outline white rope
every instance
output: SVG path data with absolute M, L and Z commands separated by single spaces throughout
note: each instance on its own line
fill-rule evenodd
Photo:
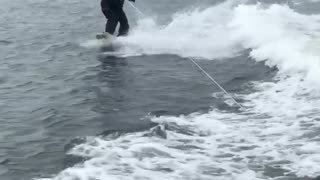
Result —
M 133 7 L 136 11 L 137 12 L 142 16 L 145 16 L 143 12 L 138 9 L 132 2 L 128 1 L 129 5 L 131 5 L 131 7 Z
M 194 59 L 189 57 L 188 59 L 200 69 L 212 82 L 220 88 L 222 92 L 223 92 L 228 96 L 229 96 L 232 101 L 238 106 L 242 109 L 244 109 L 242 105 L 236 101 L 234 97 L 223 88 L 214 78 L 199 65 Z
M 236 101 L 236 99 L 221 86 L 214 78 L 199 65 L 193 58 L 189 57 L 188 59 L 200 69 L 214 84 L 220 88 L 222 92 L 226 94 L 236 105 L 240 107 L 240 109 L 244 109 L 244 108 L 240 103 Z M 128 1 L 129 3 L 140 15 L 145 16 L 145 14 L 137 8 L 134 4 L 129 1 Z

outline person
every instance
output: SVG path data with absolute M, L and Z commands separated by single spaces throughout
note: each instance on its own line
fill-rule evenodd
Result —
M 124 36 L 128 34 L 129 29 L 129 25 L 127 17 L 123 9 L 123 5 L 125 0 L 101 0 L 101 8 L 103 13 L 107 20 L 106 26 L 105 28 L 105 32 L 107 32 L 113 35 L 115 31 L 118 24 L 119 23 L 120 23 L 120 27 L 119 29 L 118 36 Z M 134 2 L 136 1 L 134 0 L 128 0 Z

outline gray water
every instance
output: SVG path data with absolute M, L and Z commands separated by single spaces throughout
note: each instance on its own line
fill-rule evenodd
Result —
M 154 55 L 144 55 L 133 57 L 112 57 L 103 55 L 100 49 L 88 49 L 80 46 L 81 43 L 93 38 L 96 34 L 104 29 L 105 20 L 101 13 L 98 1 L 74 0 L 65 1 L 61 0 L 50 1 L 44 0 L 1 0 L 0 5 L 0 108 L 0 179 L 7 180 L 27 180 L 39 177 L 49 177 L 79 162 L 75 159 L 66 155 L 72 141 L 83 137 L 92 136 L 111 131 L 131 132 L 136 131 L 145 131 L 157 125 L 147 117 L 152 116 L 173 116 L 186 115 L 196 112 L 206 113 L 214 108 L 231 113 L 238 113 L 238 108 L 230 107 L 222 100 L 211 95 L 216 92 L 221 92 L 186 58 L 168 54 Z M 254 90 L 246 89 L 243 85 L 252 81 L 271 82 L 278 69 L 265 66 L 263 62 L 256 62 L 249 57 L 246 51 L 234 57 L 226 58 L 222 61 L 198 61 L 228 92 L 247 94 Z M 155 1 L 142 1 L 137 4 L 147 15 L 157 16 L 160 23 L 165 24 L 173 19 L 172 14 L 193 7 L 203 7 L 216 4 L 218 2 L 206 1 L 171 1 L 167 0 Z M 132 8 L 125 6 L 133 29 L 138 18 Z M 300 10 L 305 12 L 307 8 L 303 6 Z

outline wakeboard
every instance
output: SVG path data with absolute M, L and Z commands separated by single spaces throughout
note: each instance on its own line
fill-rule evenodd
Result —
M 100 40 L 103 39 L 113 39 L 114 37 L 114 36 L 107 32 L 103 32 L 105 33 L 100 33 L 96 35 L 96 39 Z
M 107 46 L 110 45 L 112 45 L 112 43 L 115 39 L 115 37 L 109 33 L 108 32 L 104 32 L 104 33 L 97 34 L 96 37 L 97 40 L 102 41 L 103 44 Z

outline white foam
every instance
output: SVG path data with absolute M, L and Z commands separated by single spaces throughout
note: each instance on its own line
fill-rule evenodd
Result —
M 163 26 L 159 26 L 151 19 L 145 19 L 141 20 L 136 28 L 134 28 L 130 36 L 120 39 L 124 46 L 127 44 L 131 47 L 125 47 L 121 50 L 128 51 L 128 57 L 133 52 L 143 54 L 174 54 L 186 57 L 198 57 L 209 59 L 231 57 L 246 49 L 252 49 L 251 56 L 258 61 L 262 61 L 267 60 L 267 65 L 272 66 L 277 66 L 281 72 L 288 73 L 295 73 L 300 72 L 306 74 L 306 79 L 318 83 L 320 64 L 318 49 L 318 32 L 320 28 L 320 16 L 316 15 L 303 15 L 298 13 L 286 6 L 280 5 L 272 5 L 266 8 L 262 5 L 240 5 L 236 7 L 228 1 L 219 5 L 203 10 L 197 10 L 186 13 L 178 13 L 174 16 L 174 20 L 167 25 Z M 135 46 L 135 50 L 131 49 Z
M 166 25 L 159 25 L 152 19 L 143 19 L 138 22 L 138 26 L 131 32 L 130 36 L 122 39 L 123 44 L 129 44 L 140 48 L 142 54 L 176 54 L 184 57 L 189 56 L 193 56 L 209 58 L 220 58 L 234 56 L 238 51 L 236 45 L 230 37 L 229 29 L 226 26 L 231 17 L 230 9 L 232 6 L 231 0 L 227 2 L 204 10 L 197 10 L 190 12 L 178 13 L 173 17 L 173 21 Z
M 318 83 L 317 79 L 320 77 L 319 71 L 320 67 L 320 57 L 311 53 L 306 50 L 306 46 L 309 46 L 312 39 L 312 35 L 315 29 L 320 27 L 319 20 L 320 20 L 320 16 L 301 15 L 295 12 L 287 6 L 273 5 L 267 9 L 263 9 L 262 6 L 247 6 L 241 5 L 234 10 L 234 17 L 230 25 L 234 30 L 233 36 L 239 40 L 245 48 L 249 48 L 252 49 L 251 56 L 255 59 L 259 61 L 267 60 L 267 65 L 273 66 L 277 66 L 280 71 L 287 74 L 294 73 L 305 73 L 308 80 Z
M 278 166 L 289 171 L 297 172 L 302 175 L 311 175 L 319 173 L 318 164 L 318 156 L 314 150 L 319 147 L 314 144 L 304 145 L 305 140 L 299 138 L 302 134 L 300 126 L 284 118 L 258 119 L 256 114 L 249 115 L 240 115 L 213 111 L 207 114 L 194 114 L 189 116 L 173 117 L 162 117 L 153 119 L 154 122 L 165 124 L 172 130 L 167 130 L 168 139 L 145 136 L 145 133 L 138 133 L 128 134 L 116 139 L 102 138 L 89 138 L 87 143 L 78 146 L 70 152 L 73 154 L 92 158 L 81 165 L 65 170 L 54 179 L 69 179 L 78 178 L 82 180 L 87 180 L 91 177 L 98 179 L 137 179 L 141 178 L 150 179 L 192 179 L 196 178 L 205 179 L 244 179 L 264 179 L 263 173 L 263 166 L 270 165 Z M 301 154 L 307 150 L 308 154 Z

